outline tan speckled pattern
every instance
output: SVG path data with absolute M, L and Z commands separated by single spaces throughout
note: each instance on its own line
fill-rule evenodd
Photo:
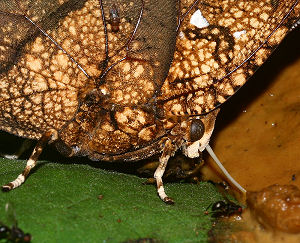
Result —
M 201 116 L 212 111 L 236 92 L 265 60 L 286 34 L 291 25 L 299 18 L 299 3 L 295 9 L 296 0 L 278 1 L 224 1 L 198 1 L 192 8 L 193 0 L 183 0 L 179 7 L 176 0 L 130 0 L 102 1 L 95 0 L 77 1 L 73 0 L 57 1 L 11 1 L 0 1 L 0 128 L 11 133 L 28 138 L 40 139 L 42 135 L 51 130 L 57 132 L 59 142 L 58 149 L 67 155 L 87 155 L 93 159 L 115 160 L 119 159 L 132 160 L 145 158 L 161 151 L 166 138 L 171 139 L 176 150 L 186 142 L 188 127 L 182 126 L 189 123 L 191 115 Z M 111 10 L 119 15 L 113 20 L 110 15 Z M 176 30 L 179 21 L 180 29 Z
M 178 35 L 174 59 L 167 79 L 162 88 L 162 94 L 160 98 L 163 102 L 166 115 L 174 115 L 178 116 L 190 114 L 202 114 L 210 111 L 228 99 L 237 89 L 243 85 L 254 72 L 266 59 L 287 33 L 291 19 L 299 17 L 299 9 L 290 13 L 290 9 L 295 5 L 295 1 L 238 1 L 230 0 L 228 1 L 200 1 L 189 13 L 184 19 Z M 198 27 L 191 22 L 192 16 L 197 15 L 200 11 L 208 23 L 207 27 Z M 186 1 L 186 7 L 194 1 Z

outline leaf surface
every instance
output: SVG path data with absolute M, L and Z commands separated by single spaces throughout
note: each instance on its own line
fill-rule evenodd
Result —
M 19 227 L 26 232 L 32 233 L 33 242 L 122 242 L 130 239 L 153 238 L 163 242 L 207 242 L 207 233 L 211 226 L 211 218 L 203 213 L 210 203 L 220 200 L 220 196 L 212 184 L 203 182 L 197 185 L 193 184 L 174 183 L 166 184 L 166 190 L 176 201 L 175 205 L 167 205 L 160 201 L 156 194 L 156 188 L 152 185 L 143 185 L 144 179 L 131 175 L 107 171 L 87 165 L 77 164 L 57 164 L 43 161 L 39 163 L 36 169 L 21 187 L 7 193 L 1 192 L 0 203 L 1 220 L 3 220 L 5 203 L 10 202 L 14 204 Z M 24 161 L 0 159 L 0 183 L 3 184 L 11 180 L 20 173 L 25 165 Z M 101 195 L 101 199 L 97 198 Z

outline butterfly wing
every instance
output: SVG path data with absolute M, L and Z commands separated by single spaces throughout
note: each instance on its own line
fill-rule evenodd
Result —
M 67 1 L 10 1 L 0 2 L 0 19 L 1 23 L 0 38 L 0 128 L 11 133 L 25 137 L 38 139 L 47 131 L 51 129 L 59 131 L 78 115 L 79 103 L 97 103 L 97 110 L 90 109 L 87 113 L 98 113 L 91 117 L 96 119 L 100 112 L 104 113 L 116 106 L 124 107 L 143 106 L 156 95 L 157 89 L 161 87 L 166 76 L 171 62 L 175 45 L 177 20 L 177 6 L 174 1 L 146 1 L 142 0 L 126 1 L 114 1 L 110 0 L 102 1 L 91 0 L 83 1 L 71 0 Z M 119 15 L 118 31 L 112 31 L 112 24 L 110 20 L 111 8 Z M 105 102 L 91 100 L 90 90 L 95 91 L 97 97 L 102 97 Z M 91 128 L 96 124 L 85 120 Z M 82 129 L 84 133 L 93 132 Z M 83 120 L 81 127 L 86 127 Z M 75 137 L 75 131 L 71 131 Z
M 263 63 L 288 32 L 291 27 L 299 18 L 299 2 L 294 0 L 282 1 L 194 1 L 182 1 L 182 22 L 179 31 L 174 59 L 167 78 L 162 88 L 160 101 L 167 116 L 197 115 L 207 113 L 216 108 L 234 94 Z
M 59 128 L 66 120 L 70 119 L 76 110 L 78 89 L 86 79 L 71 60 L 48 38 L 33 24 L 28 20 L 34 20 L 36 24 L 49 33 L 56 31 L 55 27 L 58 24 L 60 16 L 65 16 L 68 8 L 68 2 L 64 4 L 64 8 L 57 2 L 48 2 L 44 1 L 41 5 L 33 3 L 35 1 L 1 1 L 0 10 L 0 21 L 2 22 L 0 35 L 1 39 L 0 94 L 0 125 L 1 129 L 23 137 L 34 138 L 40 138 L 45 131 L 51 128 Z M 70 75 L 63 75 L 62 70 L 67 67 Z M 61 99 L 65 97 L 68 99 Z
M 151 156 L 152 152 L 142 151 L 139 156 L 129 153 L 142 147 L 146 147 L 159 139 L 164 132 L 157 118 L 156 105 L 156 98 L 168 72 L 175 48 L 178 7 L 175 0 L 161 1 L 139 1 L 133 2 L 103 2 L 104 22 L 107 26 L 102 32 L 104 39 L 103 45 L 105 58 L 100 58 L 97 62 L 101 67 L 95 74 L 96 80 L 81 93 L 82 101 L 75 118 L 66 125 L 60 134 L 62 142 L 57 148 L 62 152 L 66 149 L 64 144 L 73 148 L 72 155 L 88 155 L 91 159 L 100 160 L 133 159 Z M 112 30 L 110 24 L 110 12 L 119 14 L 119 31 Z M 128 34 L 122 32 L 128 29 Z M 134 12 L 136 17 L 131 17 Z

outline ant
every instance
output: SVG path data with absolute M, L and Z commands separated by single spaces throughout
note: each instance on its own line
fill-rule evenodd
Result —
M 0 239 L 5 239 L 11 242 L 26 243 L 31 241 L 31 235 L 28 233 L 25 234 L 21 229 L 16 226 L 14 226 L 11 228 L 8 227 L 4 225 L 0 225 Z
M 226 203 L 225 201 L 221 200 L 209 205 L 205 212 L 205 214 L 209 214 L 208 209 L 208 208 L 212 207 L 211 208 L 212 217 L 217 218 L 224 217 L 228 217 L 235 214 L 241 214 L 242 212 L 242 207 L 239 205 L 225 198 L 226 199 Z
M 6 242 L 23 243 L 27 243 L 31 241 L 31 235 L 28 233 L 25 234 L 19 227 L 18 229 L 17 223 L 15 219 L 15 214 L 13 213 L 8 216 L 14 221 L 12 228 L 11 226 L 11 228 L 0 222 L 0 239 L 5 239 L 8 241 Z M 12 211 L 10 204 L 7 203 L 5 207 L 7 213 L 9 210 Z
M 204 213 L 207 215 L 209 214 L 208 209 L 211 208 L 211 213 L 213 218 L 228 217 L 232 215 L 237 214 L 241 215 L 241 214 L 243 210 L 241 206 L 228 199 L 226 195 L 225 196 L 225 191 L 229 189 L 229 186 L 224 182 L 219 183 L 215 183 L 211 181 L 209 181 L 217 187 L 218 191 L 222 194 L 224 199 L 210 204 L 207 208 Z

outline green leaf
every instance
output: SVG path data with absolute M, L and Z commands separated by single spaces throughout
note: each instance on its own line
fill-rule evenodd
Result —
M 154 238 L 162 242 L 207 242 L 207 234 L 211 227 L 211 220 L 209 216 L 204 214 L 205 209 L 213 202 L 220 200 L 221 196 L 211 183 L 189 184 L 185 183 L 165 183 L 166 192 L 175 200 L 175 205 L 166 205 L 157 197 L 155 185 L 143 185 L 144 179 L 131 175 L 107 171 L 84 164 L 62 164 L 39 161 L 37 166 L 22 186 L 9 192 L 0 192 L 0 220 L 5 222 L 4 205 L 8 202 L 12 202 L 15 208 L 18 225 L 23 231 L 31 234 L 33 238 L 32 242 L 122 242 L 130 239 L 149 238 Z M 4 184 L 14 179 L 23 169 L 26 161 L 19 161 L 0 159 L 0 183 Z

